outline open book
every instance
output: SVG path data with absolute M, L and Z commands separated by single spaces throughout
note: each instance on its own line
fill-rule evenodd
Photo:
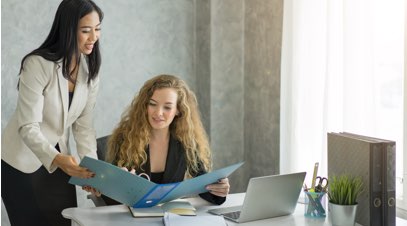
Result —
M 188 200 L 179 199 L 162 204 L 160 204 L 152 207 L 142 208 L 137 208 L 129 207 L 131 213 L 132 213 L 133 217 L 160 217 L 164 216 L 164 213 L 167 212 L 173 213 L 178 215 L 191 216 L 195 216 L 196 214 L 196 209 L 190 204 Z
M 70 178 L 69 183 L 81 186 L 87 185 L 97 189 L 103 194 L 119 202 L 135 208 L 141 208 L 150 207 L 183 197 L 207 192 L 206 185 L 214 183 L 223 178 L 227 177 L 244 163 L 242 162 L 192 178 L 177 183 L 161 184 L 157 184 L 146 179 L 133 174 L 109 163 L 95 159 L 86 157 L 81 160 L 80 165 L 90 170 L 96 174 L 95 177 L 86 179 L 74 177 Z

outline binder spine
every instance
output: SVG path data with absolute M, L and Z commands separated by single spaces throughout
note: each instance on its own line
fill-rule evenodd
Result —
M 383 159 L 382 144 L 370 144 L 371 151 L 370 152 L 371 156 L 370 173 L 371 171 L 370 180 L 370 198 L 369 203 L 370 201 L 370 226 L 384 226 L 384 214 L 383 205 L 384 207 L 383 198 L 383 173 L 384 169 L 383 164 Z
M 395 219 L 396 221 L 396 217 L 395 182 L 395 175 L 396 163 L 395 154 L 396 156 L 395 147 L 395 143 L 384 143 L 383 153 L 384 157 L 383 159 L 386 164 L 386 168 L 384 171 L 384 184 L 386 187 L 383 193 L 384 201 L 384 221 L 385 221 L 384 225 L 389 226 L 395 226 L 396 224 Z

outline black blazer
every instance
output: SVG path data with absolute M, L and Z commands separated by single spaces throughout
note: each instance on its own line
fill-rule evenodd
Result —
M 164 173 L 161 183 L 162 184 L 179 182 L 183 181 L 186 171 L 186 161 L 185 150 L 182 144 L 177 140 L 171 136 L 169 146 Z M 217 196 L 207 192 L 199 194 L 201 198 L 202 198 L 209 202 L 220 205 L 225 202 L 226 198 Z M 143 168 L 144 171 L 136 173 L 145 173 L 151 177 L 150 166 L 150 160 L 149 151 L 148 147 L 146 151 L 147 155 L 147 161 Z M 114 205 L 119 203 L 107 197 L 102 195 L 103 198 L 108 205 Z M 207 173 L 201 166 L 198 172 L 194 177 L 201 175 Z

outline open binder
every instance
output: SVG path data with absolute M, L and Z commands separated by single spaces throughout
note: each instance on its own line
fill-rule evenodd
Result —
M 119 202 L 135 208 L 143 208 L 150 207 L 179 198 L 186 196 L 194 195 L 206 192 L 206 185 L 217 182 L 219 179 L 227 177 L 244 163 L 239 163 L 201 175 L 197 177 L 176 183 L 162 184 L 157 184 L 148 180 L 121 169 L 118 167 L 103 161 L 87 157 L 84 157 L 79 165 L 87 168 L 97 175 L 93 178 L 85 179 L 74 177 L 70 178 L 69 183 L 81 186 L 87 185 L 95 188 L 105 195 Z

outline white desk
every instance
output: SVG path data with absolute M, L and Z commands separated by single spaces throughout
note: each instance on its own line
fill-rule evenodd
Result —
M 133 218 L 128 209 L 125 205 L 116 205 L 114 206 L 82 208 L 69 208 L 62 211 L 62 215 L 66 218 L 72 220 L 72 225 L 89 226 L 106 226 L 110 225 L 117 226 L 140 225 L 163 225 L 162 219 L 161 217 L 149 218 Z M 293 225 L 316 226 L 320 226 L 331 225 L 330 221 L 328 216 L 322 219 L 313 219 L 304 217 L 304 206 L 305 205 L 298 203 L 295 211 L 292 215 L 273 218 L 237 224 L 231 221 L 226 220 L 228 226 L 232 225 L 247 226 L 245 225 L 256 226 L 268 225 L 279 226 Z M 245 193 L 239 193 L 237 194 L 229 194 L 226 202 L 220 206 L 213 205 L 198 197 L 188 199 L 192 205 L 196 207 L 198 215 L 211 215 L 205 211 L 209 209 L 228 206 L 234 206 L 242 204 Z M 399 218 L 397 218 L 397 226 L 407 225 L 407 221 Z

